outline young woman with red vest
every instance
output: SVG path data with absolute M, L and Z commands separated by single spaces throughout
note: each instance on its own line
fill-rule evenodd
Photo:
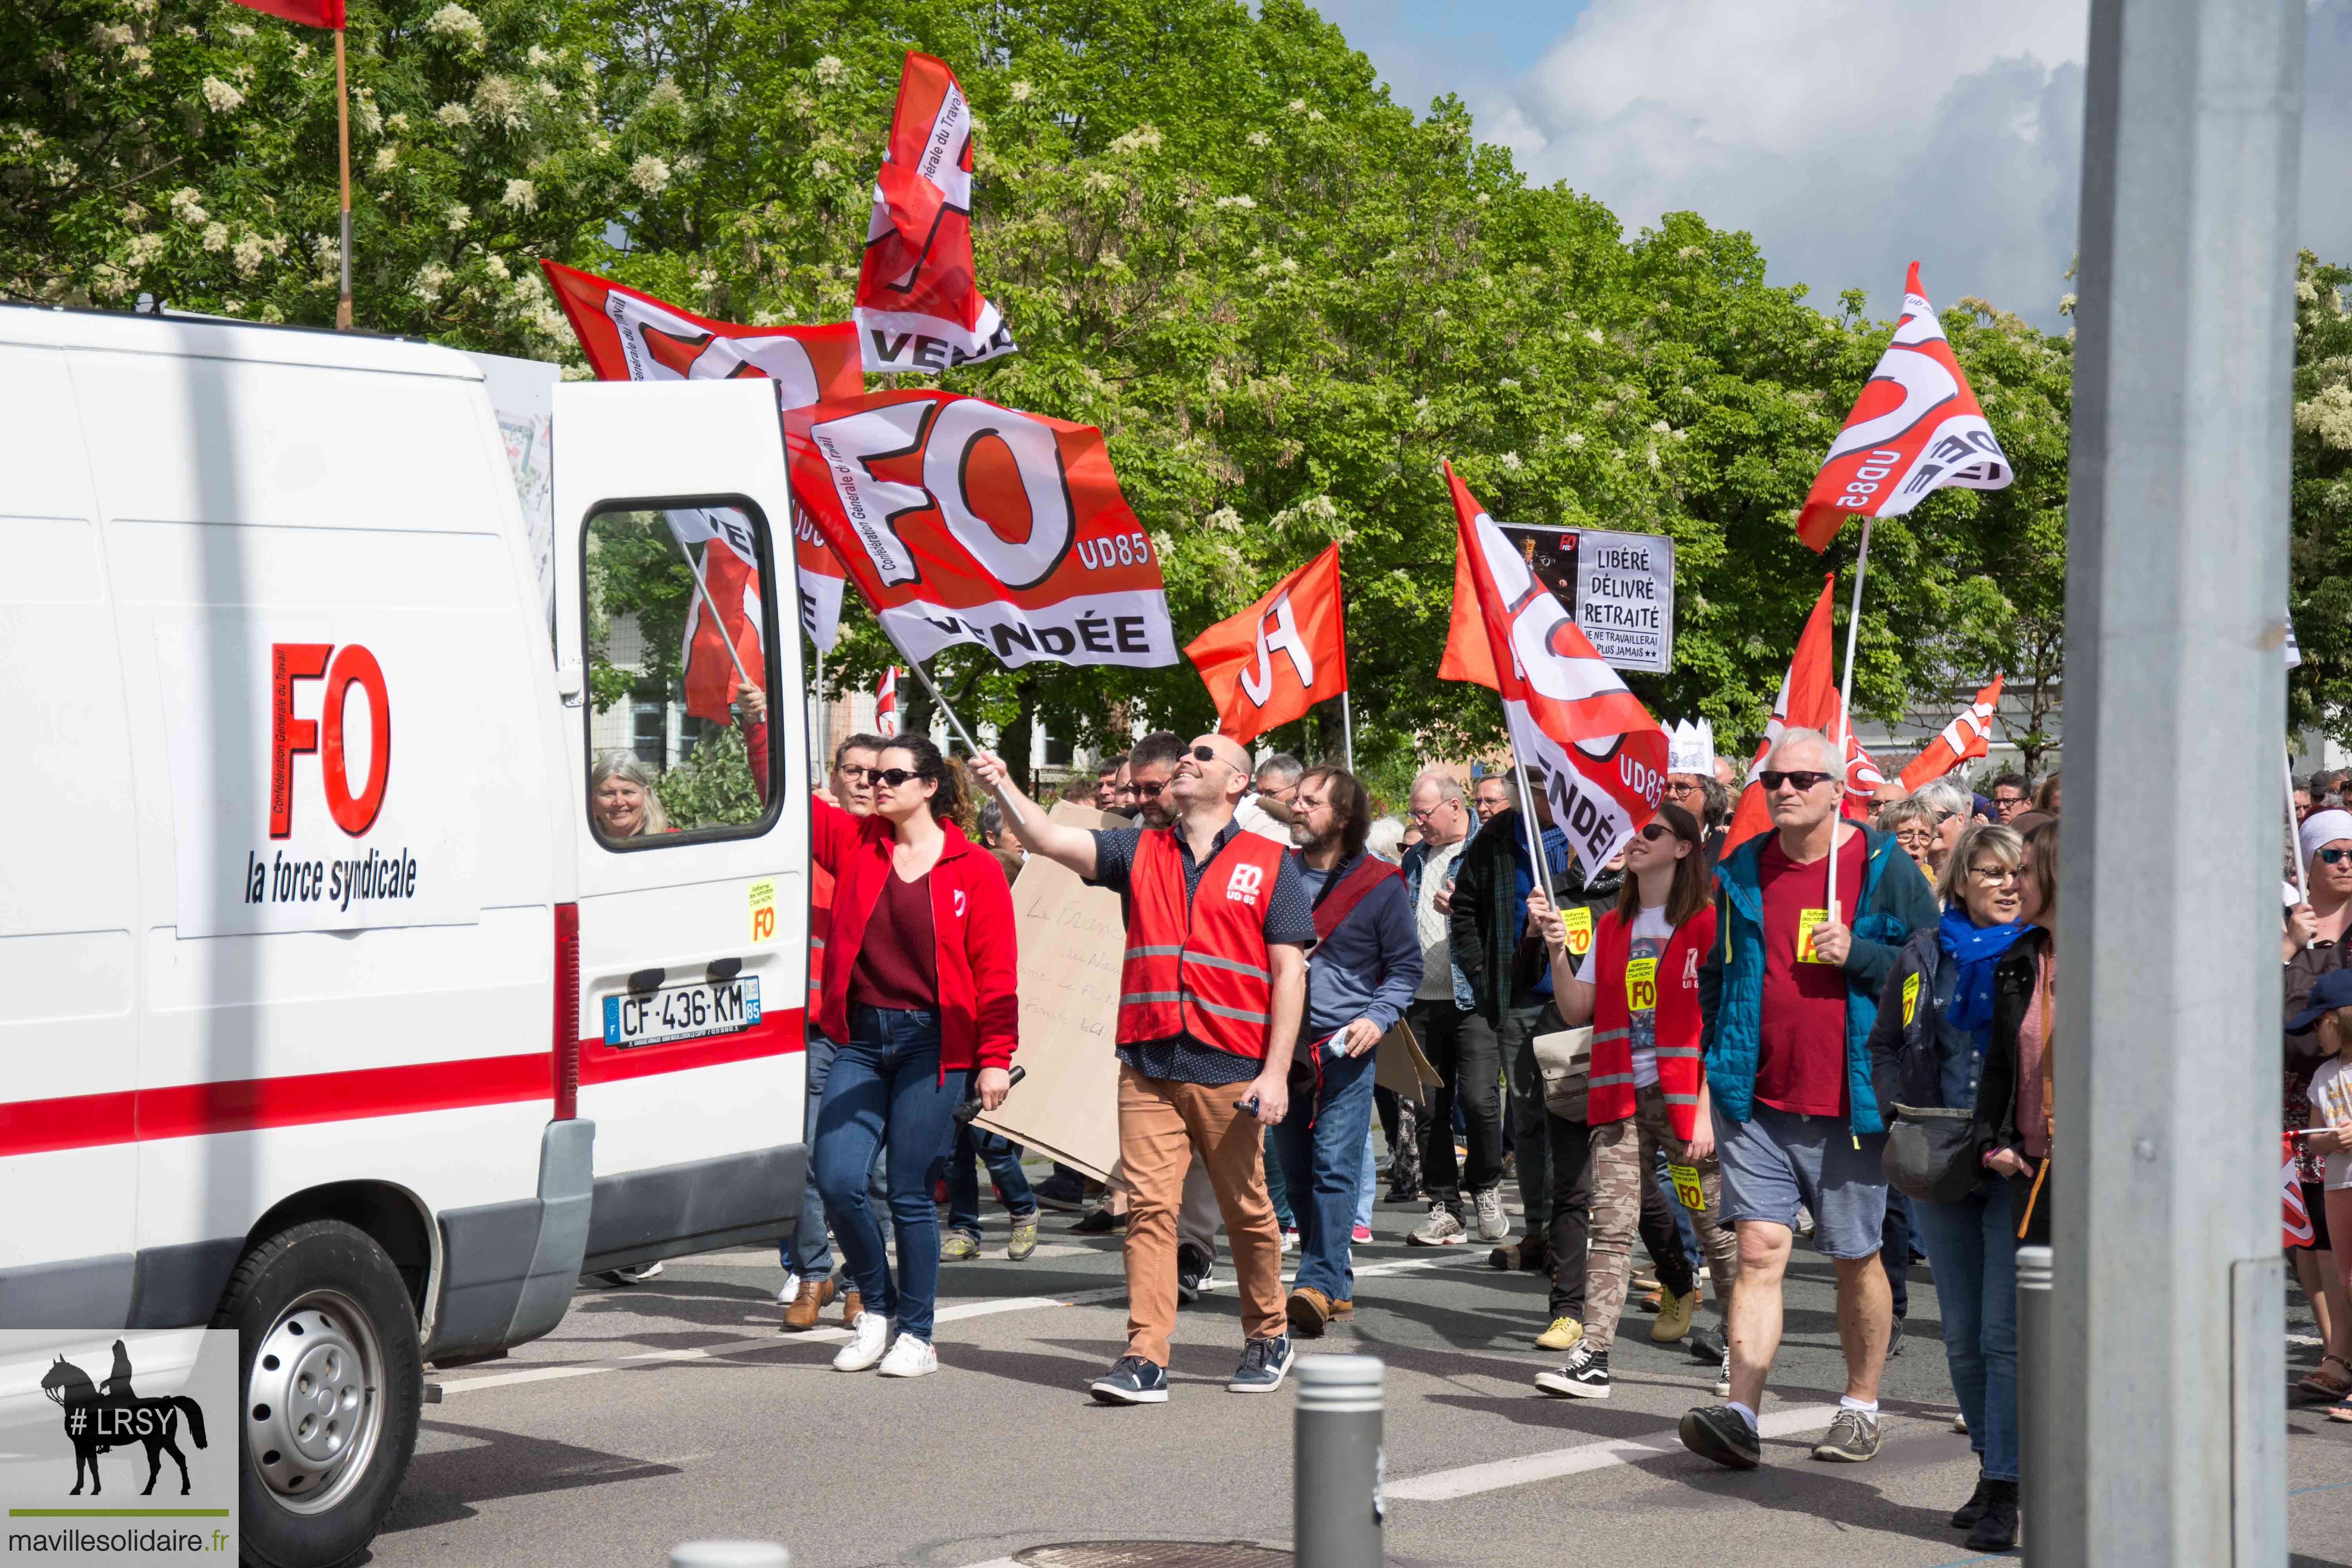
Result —
M 818 1029 L 838 1044 L 820 1110 L 812 1160 L 814 1179 L 862 1308 L 834 1368 L 912 1378 L 938 1369 L 931 1343 L 940 1243 L 929 1175 L 953 1129 L 952 1113 L 970 1088 L 988 1109 L 1003 1101 L 1017 1037 L 1015 923 L 1007 883 L 993 859 L 966 838 L 954 823 L 961 786 L 927 736 L 893 738 L 864 776 L 873 794 L 874 814 L 854 818 L 820 795 L 812 807 L 812 859 L 835 879 Z M 866 1190 L 877 1146 L 887 1146 L 887 1181 L 899 1271 L 895 1282 Z
M 1696 1167 L 1703 1206 L 1691 1214 L 1714 1284 L 1718 1313 L 1727 1308 L 1737 1268 L 1737 1239 L 1713 1218 L 1719 1211 L 1719 1184 L 1700 1040 L 1696 970 L 1715 934 L 1715 922 L 1703 831 L 1696 819 L 1679 805 L 1667 805 L 1631 840 L 1626 854 L 1627 875 L 1615 909 L 1598 919 L 1584 979 L 1573 975 L 1559 917 L 1543 911 L 1559 1006 L 1570 1026 L 1591 1023 L 1588 1115 L 1593 1166 L 1591 1260 L 1583 1334 L 1566 1366 L 1538 1374 L 1536 1386 L 1549 1394 L 1602 1399 L 1610 1394 L 1609 1353 L 1626 1296 L 1643 1187 L 1662 1147 L 1672 1163 Z M 1666 1298 L 1652 1339 L 1666 1343 L 1686 1332 L 1696 1284 L 1677 1247 L 1657 1261 Z

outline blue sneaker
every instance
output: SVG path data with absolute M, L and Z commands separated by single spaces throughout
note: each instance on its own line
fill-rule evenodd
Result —
M 1166 1403 L 1168 1396 L 1165 1369 L 1139 1356 L 1128 1355 L 1120 1357 L 1109 1372 L 1088 1385 L 1093 1397 L 1100 1403 L 1132 1405 Z
M 1273 1392 L 1281 1385 L 1295 1359 L 1291 1339 L 1287 1334 L 1271 1338 L 1248 1340 L 1243 1358 L 1228 1384 L 1231 1391 L 1254 1394 Z

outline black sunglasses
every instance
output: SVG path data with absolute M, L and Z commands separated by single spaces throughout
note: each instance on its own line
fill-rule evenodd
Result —
M 1168 786 L 1168 783 L 1163 781 L 1146 784 L 1139 783 L 1132 785 L 1139 797 L 1142 799 L 1157 799 Z
M 1219 761 L 1218 755 L 1213 747 L 1204 744 L 1190 747 L 1189 753 L 1193 759 L 1203 763 Z
M 2352 858 L 2352 849 L 2324 848 L 2316 852 L 2318 859 L 2324 864 L 2332 866 L 2348 858 Z
M 1768 793 L 1777 791 L 1785 784 L 1793 785 L 1801 793 L 1807 792 L 1835 776 L 1826 772 L 1810 771 L 1785 772 L 1768 770 L 1759 773 L 1759 781 Z
M 896 768 L 882 770 L 866 768 L 854 770 L 863 775 L 863 782 L 869 787 L 878 783 L 894 789 L 923 776 L 919 772 Z
M 1663 823 L 1654 822 L 1643 826 L 1640 831 L 1640 837 L 1646 841 L 1654 843 L 1672 836 L 1674 830 L 1668 826 Z

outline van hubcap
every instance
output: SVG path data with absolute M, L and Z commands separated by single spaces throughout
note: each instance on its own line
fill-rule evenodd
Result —
M 250 1368 L 246 1415 L 248 1454 L 276 1500 L 294 1512 L 322 1512 L 337 1504 L 367 1468 L 382 1426 L 381 1354 L 373 1330 L 354 1305 L 336 1291 L 310 1292 L 289 1306 L 263 1338 Z

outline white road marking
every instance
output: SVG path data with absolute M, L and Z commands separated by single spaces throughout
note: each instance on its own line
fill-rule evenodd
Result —
M 523 1368 L 441 1383 L 444 1396 L 488 1389 L 595 1375 L 651 1364 L 700 1361 L 734 1353 L 752 1345 L 838 1342 L 849 1337 L 846 1326 L 834 1326 L 785 1336 L 772 1330 L 733 1337 L 699 1347 L 636 1352 L 584 1362 Z M 1053 1297 L 1033 1296 L 986 1300 L 940 1308 L 936 1314 L 937 1321 L 957 1321 L 1015 1311 L 1123 1301 L 1128 1292 L 1122 1284 Z M 1467 1259 L 1451 1256 L 1369 1264 L 1354 1270 L 1357 1279 L 1374 1278 L 1452 1267 L 1469 1267 Z
M 1389 1483 L 1386 1495 L 1391 1500 L 1420 1501 L 1449 1500 L 1518 1486 L 1577 1475 L 1684 1450 L 1677 1436 L 1670 1432 L 1654 1440 L 1613 1439 L 1434 1472 Z M 1815 1404 L 1766 1414 L 1759 1426 L 1764 1438 L 1778 1438 L 1827 1425 L 1837 1406 Z

